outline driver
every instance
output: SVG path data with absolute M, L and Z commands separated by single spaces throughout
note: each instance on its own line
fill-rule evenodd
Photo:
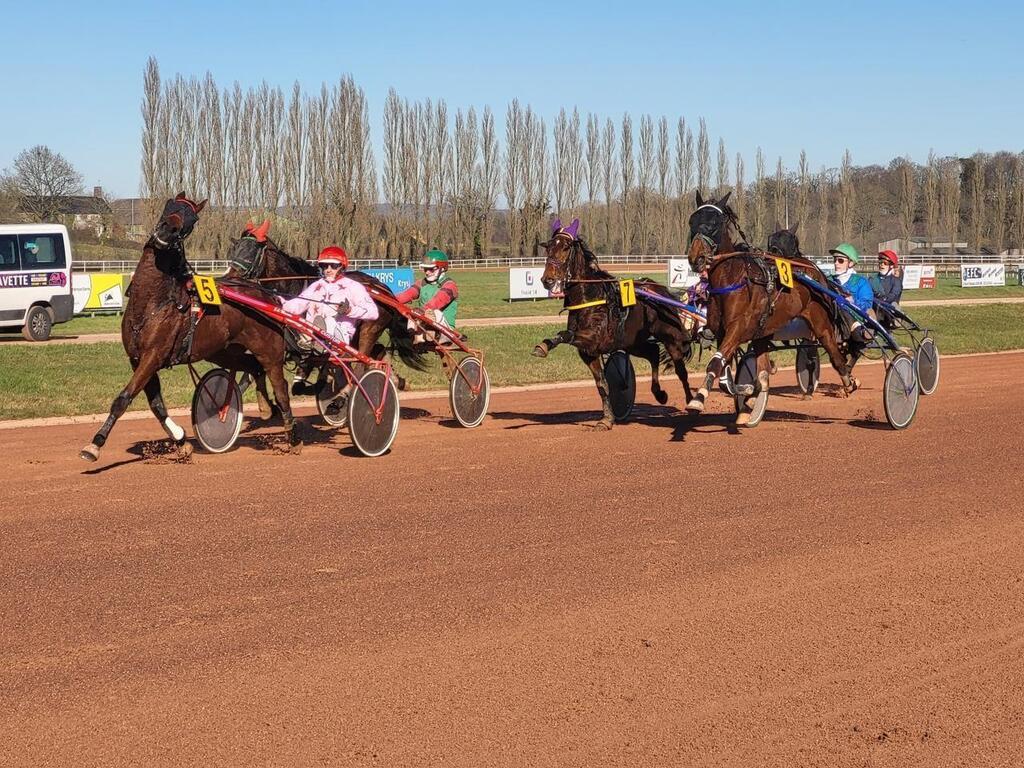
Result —
M 400 303 L 407 304 L 419 299 L 419 309 L 440 325 L 454 329 L 458 310 L 458 288 L 456 282 L 446 274 L 450 264 L 448 256 L 442 250 L 435 249 L 428 251 L 420 265 L 425 275 L 422 280 L 418 280 L 410 287 L 399 293 L 396 298 Z M 422 342 L 422 333 L 414 320 L 410 319 L 409 328 L 417 334 L 417 341 Z
M 857 273 L 855 267 L 860 261 L 860 255 L 855 247 L 848 243 L 841 243 L 828 252 L 832 255 L 835 269 L 835 280 L 846 294 L 850 296 L 851 302 L 859 309 L 866 313 L 872 313 L 874 296 L 871 285 L 867 279 Z M 859 319 L 849 313 L 843 313 L 850 325 L 850 339 L 861 346 L 871 340 L 872 335 Z
M 305 313 L 306 320 L 337 340 L 350 345 L 359 321 L 377 319 L 379 314 L 377 306 L 363 285 L 343 274 L 349 263 L 347 254 L 343 248 L 332 245 L 321 250 L 317 262 L 324 277 L 308 285 L 300 295 L 283 302 L 282 309 L 286 312 L 297 315 Z M 312 366 L 299 365 L 292 389 L 293 395 L 310 394 L 309 386 L 304 382 Z

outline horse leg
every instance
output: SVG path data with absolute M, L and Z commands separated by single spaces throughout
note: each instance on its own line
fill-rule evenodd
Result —
M 603 431 L 611 429 L 615 423 L 608 394 L 608 388 L 604 373 L 604 368 L 600 356 L 590 356 L 578 350 L 580 357 L 590 369 L 594 377 L 598 392 L 602 400 L 603 416 L 600 421 L 593 425 L 595 429 Z
M 138 363 L 133 363 L 133 374 L 129 381 L 113 401 L 107 418 L 91 442 L 80 451 L 80 457 L 86 461 L 95 462 L 114 425 L 127 409 L 137 395 L 160 368 L 159 358 L 155 353 L 142 358 Z M 168 429 L 166 422 L 163 426 Z
M 272 418 L 274 410 L 274 406 L 267 388 L 267 379 L 265 371 L 262 371 L 254 376 L 256 397 L 260 418 L 266 420 Z
M 574 339 L 574 335 L 572 331 L 564 330 L 558 333 L 553 337 L 544 339 L 534 347 L 531 353 L 534 356 L 542 358 L 547 357 L 550 351 L 561 344 L 572 344 Z
M 186 435 L 184 429 L 174 422 L 170 417 L 162 397 L 161 383 L 158 372 L 149 379 L 143 387 L 151 410 L 176 445 L 179 455 L 186 459 L 192 452 L 192 447 L 186 440 Z
M 711 359 L 707 367 L 704 381 L 694 396 L 687 404 L 686 409 L 694 415 L 703 412 L 706 401 L 715 382 L 720 379 L 740 344 L 740 333 L 728 333 L 719 345 L 719 349 Z
M 825 349 L 832 365 L 839 375 L 843 384 L 843 397 L 847 397 L 859 387 L 859 382 L 851 376 L 852 367 L 848 363 L 845 356 L 840 349 L 836 336 L 829 321 L 820 334 L 816 331 L 813 325 L 811 326 L 818 340 Z
M 275 399 L 281 412 L 283 425 L 291 452 L 297 454 L 301 452 L 302 443 L 297 433 L 295 421 L 290 406 L 290 396 L 289 389 L 280 360 L 274 361 L 270 355 L 260 360 L 272 385 Z
M 660 385 L 659 377 L 660 359 L 660 349 L 658 344 L 648 341 L 641 344 L 635 345 L 633 349 L 629 350 L 630 354 L 635 354 L 644 358 L 650 363 L 652 372 L 651 391 L 657 402 L 662 405 L 666 404 L 668 400 L 668 394 Z
M 764 338 L 752 343 L 752 348 L 756 358 L 757 383 L 760 390 L 768 391 L 771 372 L 774 368 L 774 363 L 768 353 L 770 342 Z M 756 399 L 760 395 L 758 390 L 754 394 L 744 399 L 744 409 L 737 414 L 736 422 L 737 426 L 744 426 L 749 423 L 752 410 Z

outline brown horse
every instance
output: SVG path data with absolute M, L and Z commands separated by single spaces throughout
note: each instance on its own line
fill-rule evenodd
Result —
M 603 407 L 603 418 L 594 426 L 599 429 L 610 429 L 614 422 L 601 356 L 623 349 L 631 355 L 648 359 L 652 369 L 652 392 L 659 403 L 667 403 L 668 395 L 659 385 L 658 371 L 661 360 L 660 341 L 684 387 L 687 399 L 691 397 L 686 368 L 692 349 L 692 336 L 677 312 L 669 307 L 637 295 L 635 306 L 621 307 L 619 280 L 598 267 L 596 257 L 576 235 L 577 222 L 565 228 L 556 225 L 552 238 L 545 244 L 547 259 L 541 283 L 549 290 L 564 289 L 564 306 L 569 312 L 567 329 L 535 346 L 534 355 L 545 357 L 552 348 L 562 343 L 571 344 L 592 372 Z M 635 287 L 673 299 L 666 288 L 650 279 L 635 280 Z
M 234 240 L 227 254 L 230 266 L 227 276 L 255 281 L 269 291 L 288 296 L 298 295 L 310 282 L 320 277 L 319 269 L 315 265 L 290 255 L 281 248 L 268 236 L 269 222 L 265 221 L 258 228 L 249 222 L 238 240 Z M 374 359 L 382 359 L 386 353 L 395 353 L 404 364 L 415 370 L 425 370 L 427 365 L 424 353 L 414 348 L 414 339 L 405 319 L 393 306 L 376 298 L 374 294 L 393 295 L 389 288 L 373 276 L 352 270 L 345 275 L 365 286 L 374 298 L 378 311 L 378 319 L 360 322 L 351 344 L 362 353 Z M 380 341 L 383 331 L 388 331 L 389 343 L 386 347 Z M 404 381 L 399 378 L 399 386 L 403 389 Z M 257 392 L 262 384 L 257 378 Z
M 769 379 L 767 353 L 773 335 L 794 319 L 799 318 L 806 322 L 811 334 L 821 343 L 842 380 L 844 396 L 856 389 L 845 355 L 841 351 L 836 331 L 837 313 L 831 300 L 795 279 L 792 288 L 783 287 L 775 264 L 766 254 L 751 251 L 744 243 L 734 243 L 731 230 L 735 227 L 741 234 L 736 215 L 727 204 L 729 192 L 721 200 L 705 202 L 698 190 L 696 197 L 697 209 L 689 218 L 690 240 L 688 255 L 691 268 L 698 273 L 707 272 L 709 289 L 707 322 L 718 343 L 718 350 L 709 363 L 703 384 L 686 408 L 692 412 L 702 412 L 713 383 L 721 377 L 742 343 L 752 342 L 757 361 L 759 386 L 767 389 Z M 825 286 L 825 277 L 814 263 L 802 258 L 789 259 L 794 272 L 806 274 Z M 749 413 L 741 412 L 736 423 L 743 424 L 749 420 Z
M 184 242 L 191 233 L 206 201 L 196 204 L 181 193 L 166 203 L 156 227 L 144 247 L 142 257 L 132 279 L 122 323 L 122 342 L 133 369 L 132 377 L 113 402 L 108 417 L 89 445 L 81 450 L 80 457 L 95 462 L 114 425 L 140 391 L 145 390 L 151 410 L 181 451 L 189 452 L 184 430 L 169 417 L 162 396 L 158 370 L 180 364 L 209 360 L 230 369 L 254 372 L 263 369 L 268 371 L 291 446 L 297 447 L 287 385 L 283 371 L 285 344 L 280 327 L 253 310 L 224 303 L 218 306 L 201 306 L 193 295 L 191 284 L 191 269 L 185 256 Z

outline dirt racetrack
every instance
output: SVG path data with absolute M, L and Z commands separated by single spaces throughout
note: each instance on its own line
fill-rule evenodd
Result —
M 452 427 L 444 400 L 410 402 L 392 453 L 376 461 L 352 456 L 347 435 L 319 431 L 300 457 L 280 454 L 267 430 L 247 433 L 239 451 L 176 465 L 152 454 L 150 441 L 163 435 L 154 419 L 117 426 L 98 466 L 76 458 L 96 425 L 2 431 L 4 471 L 0 481 L 0 616 L 0 765 L 759 766 L 1019 766 L 1024 764 L 1024 532 L 1019 384 L 1024 377 L 1024 353 L 946 360 L 938 393 L 922 400 L 916 423 L 900 434 L 883 426 L 880 365 L 858 371 L 868 387 L 846 400 L 820 394 L 806 402 L 784 385 L 762 426 L 736 433 L 721 395 L 712 400 L 719 413 L 696 419 L 651 404 L 639 407 L 636 421 L 607 433 L 588 432 L 575 422 L 596 418 L 593 389 L 495 395 L 490 418 L 475 432 Z

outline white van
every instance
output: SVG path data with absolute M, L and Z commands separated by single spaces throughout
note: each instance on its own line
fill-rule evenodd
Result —
M 25 224 L 21 225 L 0 225 L 0 333 L 21 330 L 26 339 L 33 341 L 43 341 L 49 338 L 53 324 L 67 322 L 73 315 L 72 276 L 72 254 L 66 226 L 53 224 Z

